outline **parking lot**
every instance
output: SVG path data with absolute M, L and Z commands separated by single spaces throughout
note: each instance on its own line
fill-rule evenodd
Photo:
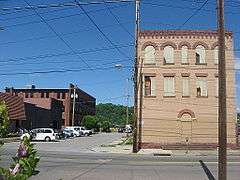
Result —
M 94 134 L 90 136 L 77 137 L 73 138 L 68 138 L 68 139 L 51 142 L 40 142 L 34 141 L 36 149 L 41 153 L 48 152 L 60 152 L 77 153 L 82 152 L 84 153 L 89 152 L 93 152 L 93 148 L 98 147 L 104 144 L 110 143 L 121 138 L 124 134 L 120 133 L 101 133 L 97 134 Z M 8 153 L 12 154 L 14 150 L 16 152 L 19 142 L 14 142 L 12 143 L 8 143 L 4 145 L 2 153 L 6 154 Z

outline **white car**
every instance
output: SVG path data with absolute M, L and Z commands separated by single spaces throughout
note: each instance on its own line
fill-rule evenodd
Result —
M 26 137 L 29 139 L 31 138 L 30 134 L 27 132 L 25 133 L 23 133 L 20 137 L 21 140 L 25 139 L 23 138 Z
M 90 130 L 88 130 L 84 127 L 79 127 L 80 129 L 80 133 L 81 131 L 84 136 L 88 136 L 92 135 L 92 131 Z
M 47 142 L 49 141 L 56 140 L 56 136 L 54 135 L 56 135 L 53 129 L 49 128 L 36 128 L 38 129 L 34 129 L 31 131 L 33 135 L 33 140 L 38 140 L 47 141 Z
M 82 132 L 81 134 L 80 130 L 78 126 L 68 126 L 63 129 L 65 130 L 72 130 L 73 132 L 74 137 L 78 137 L 82 135 Z

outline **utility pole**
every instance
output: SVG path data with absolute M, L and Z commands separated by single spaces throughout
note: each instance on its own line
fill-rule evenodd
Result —
M 126 105 L 127 103 L 126 112 L 126 125 L 130 124 L 129 123 L 129 96 L 130 98 L 129 91 L 129 86 L 128 88 L 129 82 L 129 78 L 127 78 L 127 83 L 126 90 L 127 96 L 127 100 Z M 127 138 L 128 136 L 128 129 L 127 131 Z
M 134 119 L 133 136 L 133 153 L 137 153 L 139 149 L 138 146 L 138 55 L 138 44 L 139 32 L 139 28 L 140 20 L 139 22 L 140 16 L 140 0 L 136 0 L 135 3 L 135 12 L 136 16 L 135 23 L 135 57 L 134 74 Z
M 74 126 L 75 113 L 75 109 L 76 97 L 76 85 L 74 85 L 73 88 L 73 94 L 72 99 L 73 97 L 73 102 L 72 115 L 72 126 Z
M 218 162 L 218 179 L 221 180 L 226 180 L 227 176 L 227 141 L 226 114 L 226 72 L 225 53 L 225 40 L 224 19 L 224 0 L 218 0 L 217 15 L 218 13 L 218 35 L 219 55 L 219 63 L 218 68 L 219 80 L 219 97 L 218 101 L 219 105 L 218 112 L 218 135 L 219 135 L 218 139 L 219 143 Z

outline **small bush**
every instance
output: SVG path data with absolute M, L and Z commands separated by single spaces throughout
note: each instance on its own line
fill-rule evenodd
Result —
M 0 168 L 0 174 L 2 175 L 3 179 L 10 180 L 25 180 L 34 175 L 38 174 L 38 171 L 36 171 L 36 167 L 40 159 L 37 156 L 37 152 L 34 148 L 34 145 L 29 142 L 31 141 L 27 138 L 23 138 L 25 139 L 21 142 L 17 152 L 16 156 L 13 157 L 14 162 L 9 169 Z
M 0 101 L 0 137 L 4 138 L 5 137 L 6 137 L 8 133 L 9 121 L 7 109 L 7 107 L 5 103 Z

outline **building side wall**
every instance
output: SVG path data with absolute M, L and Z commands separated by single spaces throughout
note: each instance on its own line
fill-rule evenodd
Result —
M 217 85 L 216 83 L 218 75 L 217 65 L 214 62 L 214 52 L 212 49 L 217 40 L 217 36 L 211 36 L 140 36 L 139 50 L 140 60 L 140 65 L 144 60 L 143 47 L 147 44 L 154 44 L 156 51 L 155 55 L 156 59 L 156 64 L 142 64 L 142 69 L 138 68 L 142 75 L 151 75 L 156 76 L 156 97 L 143 97 L 142 122 L 138 122 L 141 124 L 141 143 L 164 144 L 176 144 L 180 143 L 184 144 L 188 143 L 197 144 L 218 144 L 218 106 Z M 226 51 L 227 97 L 227 139 L 229 144 L 236 144 L 236 117 L 235 94 L 235 78 L 233 48 L 233 41 L 231 37 L 227 37 L 226 40 Z M 164 74 L 170 74 L 174 76 L 176 97 L 163 97 L 164 87 L 163 83 Z M 209 47 L 206 50 L 206 64 L 202 65 L 196 65 L 195 50 L 191 48 L 198 42 L 203 42 Z M 174 59 L 175 63 L 171 65 L 164 65 L 163 58 L 163 51 L 162 46 L 165 44 L 171 44 L 171 43 L 177 47 L 174 51 Z M 208 97 L 197 97 L 196 84 L 197 76 L 203 73 L 207 81 Z M 191 47 L 188 51 L 188 60 L 189 64 L 181 65 L 181 51 L 178 46 L 184 42 L 187 42 Z M 190 97 L 182 97 L 182 76 L 185 74 L 189 74 L 190 86 Z M 192 118 L 190 122 L 184 122 L 178 116 L 180 111 L 185 110 L 190 110 L 195 114 L 195 118 Z M 186 140 L 186 131 L 188 135 Z M 139 98 L 140 100 L 140 94 L 138 94 Z

